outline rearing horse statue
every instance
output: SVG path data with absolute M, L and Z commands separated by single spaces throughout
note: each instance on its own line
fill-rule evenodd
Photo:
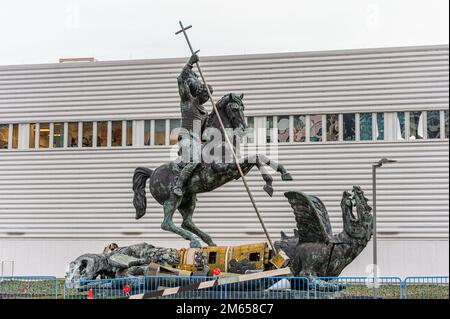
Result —
M 201 247 L 200 243 L 193 234 L 197 235 L 202 241 L 211 246 L 216 245 L 209 235 L 200 230 L 194 223 L 192 219 L 196 204 L 196 194 L 212 191 L 229 182 L 241 178 L 236 163 L 228 163 L 221 161 L 209 163 L 202 162 L 195 170 L 185 186 L 181 197 L 174 194 L 172 189 L 176 176 L 177 165 L 176 160 L 165 163 L 153 170 L 143 167 L 136 168 L 133 178 L 133 186 L 134 196 L 133 203 L 136 210 L 136 220 L 145 215 L 147 203 L 145 191 L 146 180 L 150 179 L 149 184 L 150 192 L 157 202 L 163 206 L 164 212 L 164 219 L 161 226 L 163 230 L 170 231 L 190 241 L 190 247 Z M 216 107 L 226 129 L 243 133 L 247 130 L 244 114 L 244 105 L 241 96 L 231 93 L 226 95 L 216 103 Z M 282 165 L 261 154 L 255 154 L 240 159 L 240 167 L 245 176 L 255 165 L 259 170 L 265 183 L 263 188 L 271 197 L 273 193 L 272 178 L 265 166 L 269 166 L 281 174 L 281 179 L 285 181 L 292 180 L 291 176 Z M 221 130 L 216 112 L 212 112 L 209 116 L 206 125 L 206 131 L 210 128 Z M 180 228 L 173 223 L 173 215 L 177 209 L 181 213 L 183 221 Z

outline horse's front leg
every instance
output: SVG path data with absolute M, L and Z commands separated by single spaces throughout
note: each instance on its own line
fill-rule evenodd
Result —
M 272 160 L 265 155 L 263 154 L 257 154 L 256 156 L 258 161 L 269 166 L 281 174 L 281 179 L 284 181 L 289 181 L 293 180 L 292 176 L 287 171 L 282 164 L 279 163 L 273 160 Z
M 256 165 L 261 174 L 261 175 L 266 183 L 263 188 L 266 193 L 271 197 L 272 197 L 273 193 L 273 189 L 272 185 L 273 179 L 272 177 L 264 166 L 259 159 L 257 155 L 252 155 L 250 156 L 245 158 L 243 162 L 247 165 Z

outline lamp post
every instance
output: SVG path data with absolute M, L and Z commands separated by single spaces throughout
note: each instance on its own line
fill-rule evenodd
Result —
M 377 221 L 376 214 L 377 210 L 376 201 L 377 200 L 376 195 L 376 169 L 380 167 L 384 164 L 393 163 L 398 162 L 395 160 L 391 160 L 386 158 L 382 158 L 376 163 L 372 164 L 372 179 L 373 213 L 373 254 L 374 276 L 374 298 L 378 298 L 378 288 L 377 284 L 378 280 L 377 267 L 378 262 L 377 261 Z

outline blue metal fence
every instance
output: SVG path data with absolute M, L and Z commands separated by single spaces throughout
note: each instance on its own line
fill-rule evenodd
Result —
M 415 277 L 406 277 L 403 283 L 404 285 L 404 299 L 449 299 L 449 276 L 435 276 L 421 277 L 417 276 Z
M 301 277 L 273 277 L 255 280 L 226 284 L 205 289 L 194 289 L 164 296 L 157 297 L 163 299 L 271 299 L 309 299 L 309 282 L 307 278 Z M 131 295 L 177 287 L 196 284 L 215 279 L 215 277 L 173 276 L 146 276 L 148 277 L 130 278 L 89 280 L 77 282 L 76 287 L 64 287 L 64 299 L 110 299 L 125 298 Z
M 117 299 L 128 298 L 128 296 L 138 294 L 144 291 L 144 286 L 145 282 L 141 278 L 135 277 L 129 278 L 104 279 L 92 280 L 88 280 L 78 281 L 75 286 L 64 285 L 63 292 L 64 299 Z
M 2 276 L 0 279 L 0 299 L 54 299 L 58 297 L 58 281 L 56 277 L 48 276 Z
M 398 277 L 380 277 L 376 280 L 372 277 L 320 277 L 311 282 L 305 277 L 273 277 L 241 282 L 226 284 L 205 289 L 193 289 L 157 298 L 172 299 L 324 299 L 370 299 L 374 298 L 391 299 L 449 299 L 449 276 L 416 277 L 408 277 L 402 280 Z M 55 277 L 47 276 L 17 276 L 13 277 L 0 277 L 0 299 L 51 299 L 55 298 L 74 299 L 116 299 L 127 298 L 132 295 L 176 287 L 190 285 L 215 279 L 214 277 L 170 276 L 138 277 L 81 281 L 71 285 L 65 285 Z M 58 290 L 58 282 L 62 285 L 62 289 Z
M 402 299 L 402 280 L 398 277 L 377 277 L 377 280 L 373 277 L 319 277 L 314 280 L 314 299 L 371 299 L 375 298 L 390 299 Z
M 214 277 L 206 276 L 147 276 L 142 279 L 145 281 L 144 288 L 143 292 L 148 292 L 189 285 L 199 284 L 199 283 L 215 279 Z M 165 296 L 159 297 L 157 298 L 164 299 L 222 299 L 220 288 L 221 287 L 215 286 L 210 288 L 204 289 L 195 289 Z
M 222 297 L 225 299 L 309 299 L 310 284 L 308 279 L 305 277 L 269 277 L 251 281 L 239 282 L 222 286 Z

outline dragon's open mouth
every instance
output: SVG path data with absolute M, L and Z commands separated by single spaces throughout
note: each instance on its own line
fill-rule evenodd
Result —
M 352 197 L 352 195 L 350 192 L 346 191 L 344 193 L 344 202 L 346 203 L 345 207 L 345 211 L 348 214 L 350 221 L 355 222 L 359 221 L 358 220 L 358 217 L 354 215 L 353 208 L 356 207 L 355 193 Z
M 350 209 L 349 213 L 351 221 L 355 221 L 354 222 L 358 221 L 358 217 L 356 216 L 355 215 L 353 211 L 353 209 L 354 203 L 352 202 L 353 205 L 352 206 Z

